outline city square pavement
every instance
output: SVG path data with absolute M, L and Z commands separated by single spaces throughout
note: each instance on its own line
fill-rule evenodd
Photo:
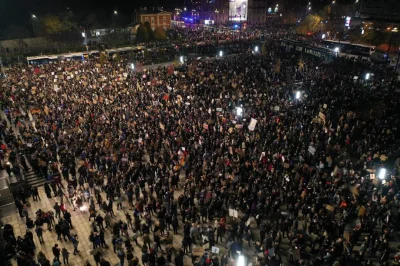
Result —
M 47 229 L 47 225 L 42 226 L 44 230 L 43 235 L 45 243 L 41 245 L 35 232 L 35 228 L 30 229 L 34 236 L 34 240 L 36 247 L 36 255 L 41 250 L 52 263 L 54 256 L 52 252 L 52 248 L 56 243 L 60 249 L 65 248 L 70 252 L 69 261 L 69 265 L 84 265 L 87 259 L 92 265 L 96 265 L 93 255 L 92 248 L 92 244 L 89 240 L 89 236 L 91 231 L 91 222 L 89 222 L 89 214 L 87 209 L 84 211 L 77 210 L 73 212 L 73 207 L 67 203 L 67 209 L 71 214 L 73 228 L 70 235 L 77 234 L 79 238 L 79 243 L 78 250 L 80 251 L 79 255 L 73 255 L 73 246 L 71 241 L 57 240 L 57 236 L 54 229 L 51 231 Z M 35 220 L 36 212 L 39 208 L 43 211 L 54 211 L 53 207 L 56 202 L 60 202 L 60 197 L 47 198 L 43 187 L 39 187 L 40 201 L 33 201 L 32 196 L 29 200 L 30 206 L 28 209 L 29 217 Z M 21 218 L 16 210 L 15 212 L 2 218 L 4 224 L 11 224 L 14 229 L 15 237 L 22 236 L 26 233 L 27 228 L 25 224 L 25 218 Z M 119 265 L 118 255 L 113 252 L 112 239 L 112 228 L 106 228 L 106 242 L 109 248 L 99 248 L 104 258 L 109 261 L 112 265 Z M 112 223 L 121 220 L 126 222 L 125 213 L 127 210 L 132 216 L 132 212 L 125 201 L 123 205 L 123 210 L 117 210 L 114 206 L 114 212 L 117 217 L 113 218 Z M 182 224 L 180 220 L 179 235 L 173 235 L 172 229 L 170 233 L 173 237 L 173 246 L 177 251 L 181 246 L 183 231 Z M 134 249 L 134 256 L 135 254 L 141 262 L 141 248 L 132 242 Z M 184 265 L 192 265 L 192 261 L 190 256 L 184 256 Z M 224 245 L 218 245 L 221 254 L 226 251 Z M 95 208 L 104 218 L 104 212 L 99 210 L 97 203 Z M 140 236 L 138 239 L 140 245 L 144 244 Z M 174 195 L 178 196 L 183 192 L 180 190 Z M 133 234 L 132 229 L 128 229 L 131 236 Z M 106 198 L 105 193 L 102 191 L 102 197 Z M 12 260 L 13 265 L 17 265 L 16 261 Z M 88 202 L 84 202 L 84 206 L 88 206 Z M 165 253 L 165 245 L 162 245 L 163 250 Z M 57 224 L 59 219 L 55 218 Z M 126 259 L 124 264 L 128 265 Z M 153 222 L 157 219 L 153 217 Z M 214 223 L 210 221 L 210 225 Z

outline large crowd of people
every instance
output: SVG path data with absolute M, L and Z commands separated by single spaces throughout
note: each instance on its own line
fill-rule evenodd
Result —
M 4 229 L 6 252 L 17 260 L 19 266 L 32 265 L 58 265 L 68 263 L 69 252 L 61 240 L 72 240 L 75 255 L 79 253 L 79 237 L 71 233 L 71 213 L 88 206 L 88 226 L 93 249 L 112 247 L 122 265 L 184 265 L 184 255 L 192 256 L 194 265 L 228 265 L 242 252 L 253 265 L 329 265 L 372 264 L 388 265 L 395 260 L 392 242 L 396 241 L 395 231 L 398 225 L 399 192 L 398 169 L 399 145 L 398 141 L 399 101 L 384 67 L 367 68 L 358 62 L 339 59 L 329 64 L 283 51 L 276 40 L 268 40 L 266 54 L 238 55 L 209 60 L 195 60 L 179 67 L 170 66 L 129 71 L 130 61 L 123 57 L 118 61 L 110 60 L 101 65 L 97 59 L 62 62 L 38 66 L 21 66 L 10 69 L 2 80 L 0 94 L 5 117 L 0 127 L 4 159 L 9 151 L 20 153 L 11 160 L 7 171 L 23 171 L 30 167 L 40 176 L 48 181 L 45 186 L 46 196 L 58 199 L 52 210 L 38 210 L 35 217 L 28 217 L 27 194 L 17 195 L 16 204 L 20 214 L 42 242 L 44 224 L 58 236 L 59 244 L 53 247 L 54 258 L 47 258 L 43 253 L 35 255 L 32 231 L 17 237 L 9 225 Z M 94 252 L 95 265 L 110 265 L 99 252 Z M 206 246 L 206 255 L 195 256 L 193 246 Z M 116 221 L 111 218 L 120 210 L 125 210 L 125 220 Z M 228 251 L 210 255 L 213 246 L 223 247 Z M 181 246 L 173 245 L 173 239 L 179 233 L 182 237 Z M 139 240 L 142 244 L 140 257 L 133 251 Z M 362 80 L 365 72 L 374 73 L 370 80 Z M 37 189 L 32 189 L 33 199 L 38 197 Z M 112 234 L 111 243 L 106 241 L 108 234 Z

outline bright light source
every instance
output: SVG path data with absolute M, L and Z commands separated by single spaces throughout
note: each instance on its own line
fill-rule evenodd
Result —
M 86 36 L 85 32 L 82 32 L 82 37 L 85 38 Z
M 236 266 L 244 266 L 246 265 L 246 261 L 244 256 L 243 255 L 239 255 L 237 261 Z
M 223 50 L 219 51 L 219 56 L 222 57 L 223 55 L 223 51 L 221 51 Z
M 370 73 L 367 73 L 365 77 L 365 78 L 367 81 L 370 77 Z
M 119 13 L 115 10 L 114 13 L 116 15 Z
M 134 64 L 134 63 L 131 63 L 130 67 L 133 71 L 135 67 Z
M 35 16 L 33 13 L 32 18 L 36 18 L 36 14 Z
M 339 47 L 337 47 L 333 50 L 337 53 L 340 51 Z
M 297 99 L 300 99 L 301 97 L 301 92 L 299 91 L 297 91 L 295 95 L 296 100 Z
M 379 172 L 379 176 L 378 174 L 379 179 L 383 180 L 384 179 L 385 179 L 387 171 L 385 168 L 381 168 Z
M 324 34 L 322 34 L 322 39 L 325 39 L 326 37 L 326 35 Z
M 185 57 L 181 56 L 179 58 L 180 63 L 183 64 L 184 62 L 184 58 Z
M 364 29 L 362 29 L 361 33 L 363 36 L 364 32 Z
M 259 47 L 257 46 L 255 46 L 255 52 L 258 52 L 259 51 Z
M 311 10 L 311 7 L 308 7 L 308 10 Z
M 188 10 L 186 9 L 188 8 L 184 7 L 184 11 Z
M 236 110 L 236 112 L 238 116 L 242 116 L 243 112 L 243 108 L 241 107 L 237 107 Z

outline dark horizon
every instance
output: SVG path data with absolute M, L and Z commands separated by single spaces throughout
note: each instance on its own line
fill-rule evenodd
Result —
M 37 16 L 44 16 L 48 14 L 56 14 L 68 10 L 68 9 L 81 15 L 100 12 L 105 14 L 109 13 L 111 18 L 113 10 L 118 10 L 119 13 L 125 16 L 129 16 L 136 9 L 142 7 L 161 6 L 166 9 L 175 7 L 183 4 L 183 0 L 147 0 L 142 2 L 134 1 L 127 1 L 115 0 L 111 2 L 102 2 L 91 0 L 78 1 L 78 0 L 8 0 L 0 0 L 0 31 L 4 30 L 12 25 L 29 27 L 30 17 L 34 14 Z

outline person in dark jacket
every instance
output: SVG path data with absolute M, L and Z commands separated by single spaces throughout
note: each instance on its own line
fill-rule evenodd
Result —
M 53 254 L 55 258 L 59 263 L 60 261 L 60 248 L 58 248 L 58 244 L 55 244 L 52 249 Z
M 174 260 L 175 264 L 175 266 L 183 266 L 184 264 L 183 260 L 183 256 L 184 254 L 182 250 L 181 249 L 177 255 Z

